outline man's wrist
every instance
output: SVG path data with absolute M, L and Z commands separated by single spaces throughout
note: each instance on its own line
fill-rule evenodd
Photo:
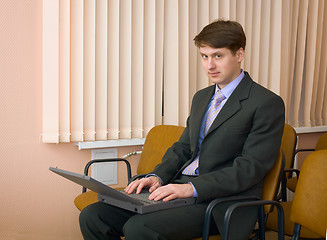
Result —
M 155 177 L 160 181 L 158 181 L 161 186 L 163 185 L 163 182 L 161 178 L 155 174 L 148 174 L 144 177 L 146 178 L 151 177 Z
M 193 187 L 193 197 L 198 197 L 198 195 L 197 191 L 194 186 L 191 182 L 187 182 Z

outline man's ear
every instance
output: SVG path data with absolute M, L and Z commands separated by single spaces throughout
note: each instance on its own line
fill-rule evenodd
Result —
M 238 61 L 240 64 L 243 60 L 245 55 L 245 51 L 242 47 L 238 49 L 236 53 L 237 59 L 238 57 Z

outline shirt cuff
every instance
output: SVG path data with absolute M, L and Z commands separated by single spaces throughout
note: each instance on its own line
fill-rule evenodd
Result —
M 144 177 L 146 178 L 149 177 L 154 176 L 158 178 L 160 181 L 162 187 L 163 183 L 163 182 L 161 178 L 155 174 L 148 174 Z
M 192 186 L 194 191 L 193 196 L 194 198 L 198 197 L 198 195 L 197 191 L 194 186 L 191 182 L 189 182 Z

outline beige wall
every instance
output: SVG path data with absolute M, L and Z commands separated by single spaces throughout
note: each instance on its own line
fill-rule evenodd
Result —
M 25 240 L 51 239 L 55 240 L 76 239 L 81 239 L 78 223 L 78 217 L 79 211 L 73 206 L 73 198 L 82 191 L 80 187 L 48 171 L 49 166 L 56 166 L 78 172 L 82 172 L 85 163 L 90 160 L 91 155 L 89 150 L 79 151 L 74 144 L 40 144 L 40 136 L 42 129 L 42 78 L 41 63 L 42 19 L 42 0 L 2 0 L 0 6 L 0 111 L 0 151 L 1 155 L 0 188 L 0 240 L 20 239 Z M 123 148 L 119 152 L 119 157 L 135 148 Z
M 0 134 L 1 169 L 0 176 L 1 191 L 0 202 L 0 239 L 4 240 L 19 239 L 25 240 L 66 239 L 81 239 L 78 223 L 78 217 L 79 211 L 73 206 L 73 198 L 82 191 L 80 187 L 55 175 L 48 170 L 49 166 L 56 166 L 78 172 L 82 172 L 85 163 L 90 160 L 90 150 L 79 151 L 74 144 L 40 144 L 40 138 L 42 123 L 41 119 L 42 101 L 41 43 L 42 39 L 42 0 L 2 0 L 0 7 L 0 78 L 1 82 L 0 93 Z M 128 148 L 119 149 L 119 157 L 131 150 L 140 149 L 140 147 Z M 134 166 L 137 164 L 137 157 L 133 157 Z M 315 141 L 316 135 L 314 139 L 310 139 L 310 146 Z

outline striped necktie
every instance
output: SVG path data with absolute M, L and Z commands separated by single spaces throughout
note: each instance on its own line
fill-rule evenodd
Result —
M 209 129 L 219 112 L 221 108 L 220 106 L 222 101 L 226 98 L 221 92 L 221 91 L 218 90 L 215 94 L 213 101 L 211 103 L 210 108 L 209 106 L 207 117 L 204 126 L 204 135 L 206 135 Z
M 204 125 L 204 136 L 206 135 L 210 127 L 221 109 L 221 103 L 226 97 L 218 90 L 215 94 L 214 98 L 211 102 L 209 107 L 207 116 Z M 187 175 L 198 175 L 197 171 L 199 163 L 199 153 L 198 153 L 194 160 L 182 171 L 182 174 Z

